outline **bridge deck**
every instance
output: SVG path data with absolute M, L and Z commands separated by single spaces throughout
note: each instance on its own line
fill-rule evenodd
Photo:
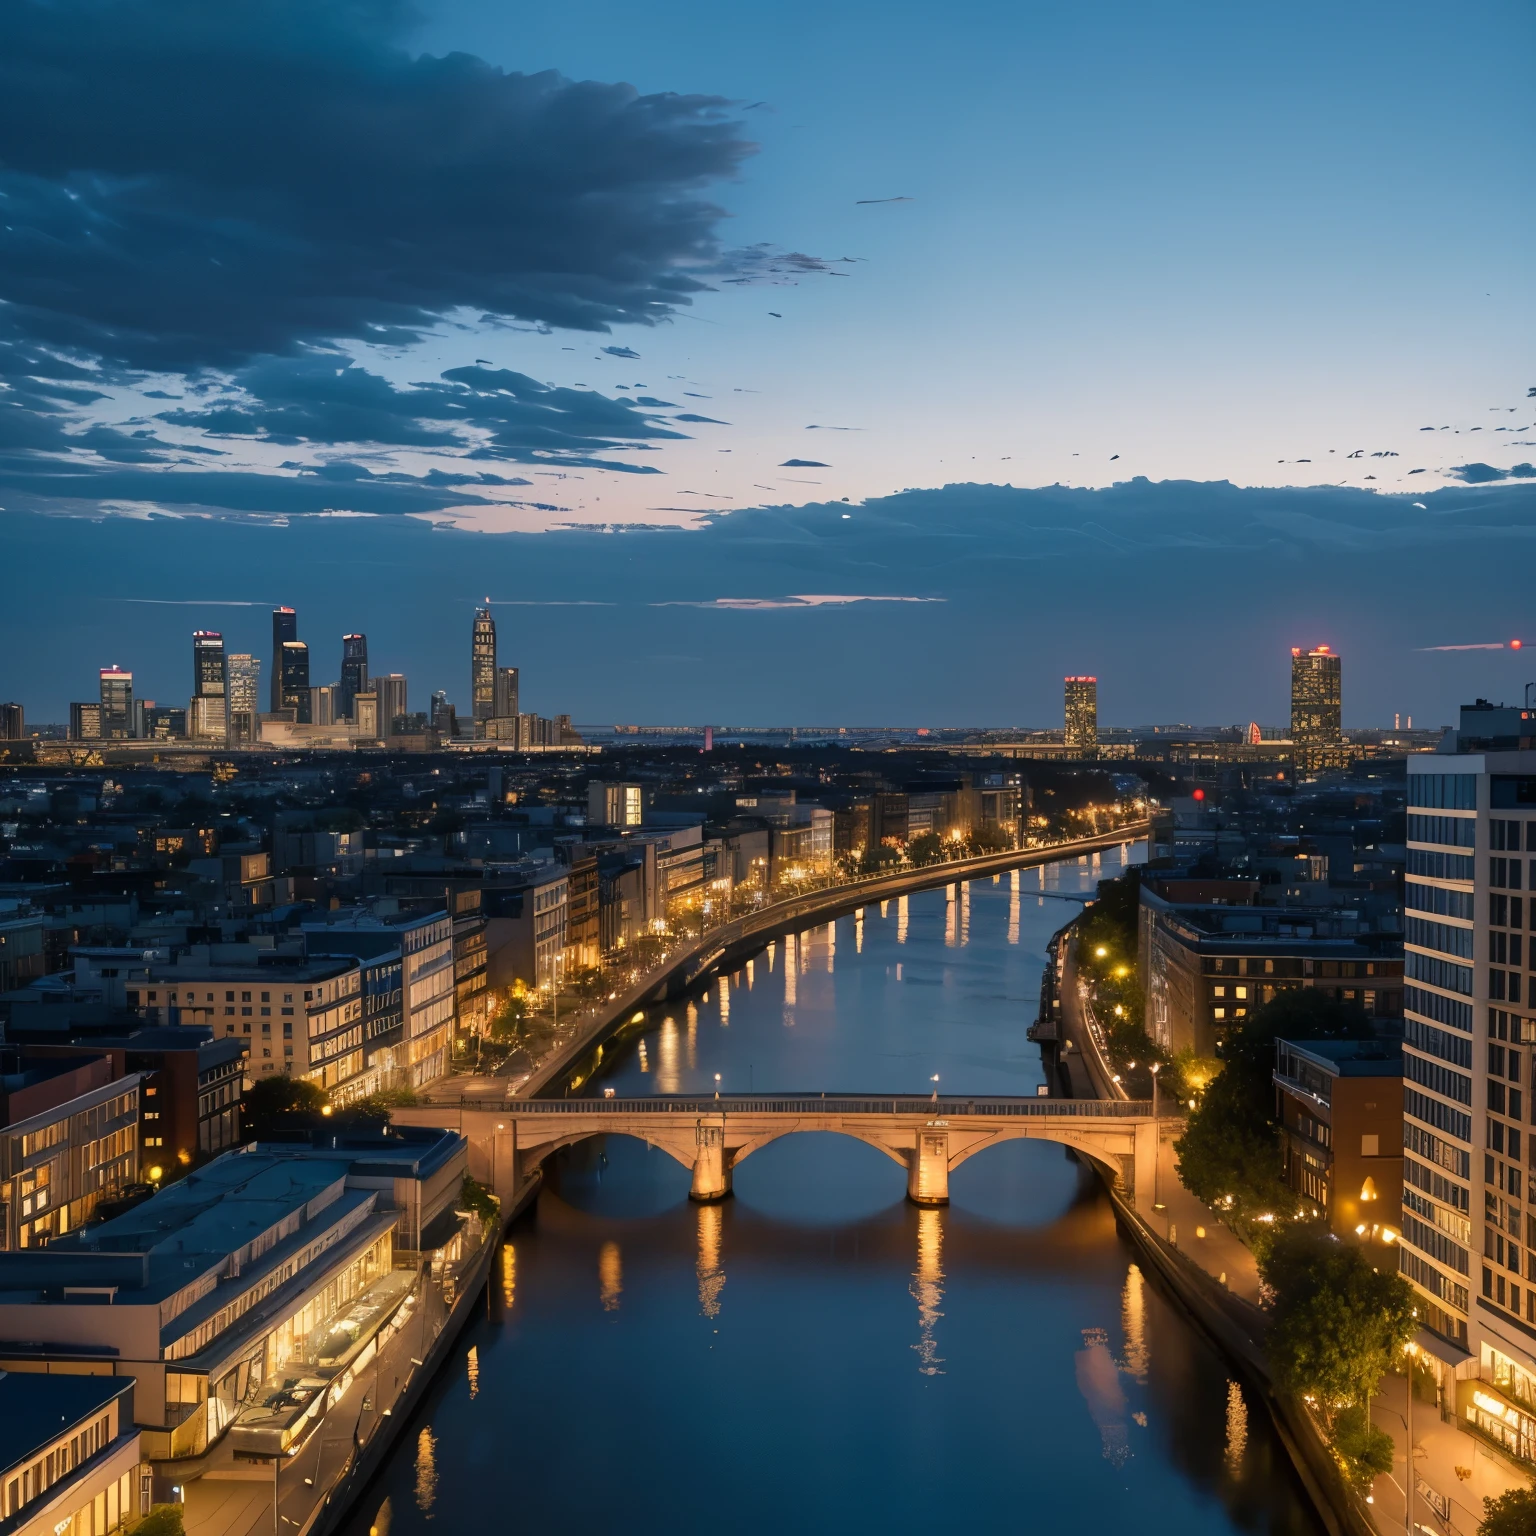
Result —
M 506 1101 L 487 1096 L 435 1101 L 432 1107 L 491 1110 L 513 1117 L 614 1115 L 629 1118 L 639 1115 L 746 1115 L 781 1114 L 801 1116 L 864 1114 L 957 1118 L 967 1116 L 1014 1116 L 1056 1120 L 1092 1118 L 1134 1120 L 1151 1118 L 1151 1102 L 1119 1100 L 1066 1100 L 1032 1097 L 934 1098 L 930 1096 L 898 1097 L 836 1093 L 713 1096 L 661 1095 L 627 1098 L 537 1099 Z

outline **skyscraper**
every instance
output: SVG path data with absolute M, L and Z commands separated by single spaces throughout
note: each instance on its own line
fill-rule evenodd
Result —
M 20 741 L 26 738 L 24 709 L 21 703 L 0 703 L 0 740 Z
M 278 701 L 276 708 L 282 710 L 293 709 L 297 723 L 311 723 L 309 691 L 310 683 L 308 644 L 297 640 L 286 640 L 279 647 Z
M 1536 957 L 1526 907 L 1536 910 L 1536 849 L 1536 751 L 1466 751 L 1470 710 L 1462 708 L 1461 752 L 1408 757 L 1403 1094 L 1403 1204 L 1399 1271 L 1417 1288 L 1419 1321 L 1481 1362 L 1477 1393 L 1457 1397 L 1470 1429 L 1510 1445 L 1510 1431 L 1529 1444 L 1536 1424 L 1536 1221 L 1531 1218 L 1533 1119 L 1525 1099 L 1536 1092 L 1536 1016 L 1532 995 Z M 1508 717 L 1517 731 L 1521 710 L 1484 707 L 1485 718 Z
M 227 739 L 230 745 L 251 744 L 257 739 L 257 719 L 259 711 L 259 688 L 260 660 L 249 653 L 226 653 L 226 713 Z
M 194 697 L 225 697 L 224 641 L 221 632 L 198 631 L 193 633 L 193 651 L 194 679 L 192 693 Z
M 395 718 L 407 714 L 407 680 L 404 675 L 396 673 L 373 677 L 369 683 L 376 696 L 377 704 L 378 733 L 380 737 L 388 737 L 394 733 Z
M 483 734 L 481 722 L 494 718 L 496 711 L 496 628 L 489 607 L 475 610 L 472 633 L 472 670 L 471 685 L 472 717 L 476 724 L 476 734 Z
M 1325 644 L 1307 652 L 1292 647 L 1291 732 L 1297 768 L 1308 769 L 1323 767 L 1340 758 L 1342 743 L 1341 714 L 1341 657 Z
M 108 740 L 130 739 L 133 733 L 133 673 L 114 666 L 100 670 L 99 678 L 100 700 L 100 738 Z
M 1097 711 L 1096 676 L 1067 676 L 1064 680 L 1065 745 L 1069 749 L 1076 750 L 1087 756 L 1094 755 L 1097 745 Z
M 368 658 L 367 637 L 364 633 L 344 634 L 338 701 L 339 717 L 348 721 L 353 718 L 353 701 L 357 693 L 367 690 Z
M 500 719 L 515 718 L 519 712 L 519 672 L 517 667 L 497 667 L 495 675 L 495 698 L 494 717 Z
M 225 684 L 224 643 L 219 632 L 199 631 L 193 633 L 193 690 L 187 717 L 188 734 L 195 739 L 227 739 Z
M 280 607 L 272 611 L 273 668 L 270 685 L 270 710 L 275 713 L 285 707 L 282 701 L 283 678 L 282 669 L 283 645 L 297 640 L 297 626 L 296 611 L 288 607 Z

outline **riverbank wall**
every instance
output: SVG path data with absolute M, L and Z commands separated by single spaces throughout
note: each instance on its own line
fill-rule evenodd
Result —
M 677 997 L 713 975 L 734 970 L 772 939 L 818 921 L 831 921 L 866 905 L 948 885 L 1105 851 L 1146 838 L 1149 823 L 1141 820 L 1096 836 L 1041 848 L 1019 849 L 873 877 L 777 902 L 728 922 L 678 949 L 660 966 L 615 998 L 540 1064 L 511 1097 L 559 1096 L 578 1089 L 600 1064 L 606 1050 L 646 1008 Z M 495 1095 L 497 1079 L 476 1079 L 477 1091 Z M 464 1079 L 456 1079 L 457 1096 L 462 1095 Z

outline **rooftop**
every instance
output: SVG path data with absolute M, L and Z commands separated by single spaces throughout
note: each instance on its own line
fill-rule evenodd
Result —
M 1281 1039 L 1276 1041 L 1277 1054 L 1288 1052 L 1306 1059 L 1333 1076 L 1352 1077 L 1398 1077 L 1402 1071 L 1402 1050 L 1400 1040 L 1374 1038 L 1346 1039 L 1295 1042 Z
M 0 1477 L 36 1458 L 73 1426 L 102 1413 L 113 1400 L 131 1392 L 134 1384 L 131 1378 L 0 1372 Z M 132 1420 L 126 1403 L 120 1420 L 125 1429 Z

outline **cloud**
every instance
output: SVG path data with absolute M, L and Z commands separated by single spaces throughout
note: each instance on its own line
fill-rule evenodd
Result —
M 639 360 L 640 354 L 630 348 L 622 346 L 606 346 L 601 349 L 603 353 L 616 358 L 625 359 Z
M 663 319 L 708 282 L 701 271 L 720 262 L 709 186 L 733 175 L 750 150 L 719 97 L 637 93 L 632 87 L 506 72 L 468 54 L 412 55 L 400 41 L 406 9 L 393 0 L 14 0 L 0 10 L 0 174 L 8 228 L 0 232 L 1 295 L 22 334 L 124 366 L 179 370 L 229 366 L 321 337 L 393 344 L 411 341 L 457 310 L 502 320 L 592 330 Z
M 710 609 L 753 611 L 773 610 L 792 610 L 807 611 L 824 607 L 838 607 L 864 603 L 934 603 L 948 600 L 941 597 L 864 595 L 802 594 L 778 598 L 721 598 L 705 601 L 677 601 L 653 603 L 652 607 L 690 607 Z
M 208 405 L 162 413 L 158 420 L 215 434 L 253 437 L 284 444 L 360 444 L 445 450 L 477 458 L 534 462 L 556 458 L 563 463 L 645 472 L 654 470 L 591 457 L 602 451 L 685 437 L 639 409 L 639 402 L 611 398 L 592 391 L 546 385 L 516 371 L 473 366 L 451 369 L 435 380 L 402 387 L 331 354 L 293 358 L 263 358 L 232 375 L 233 392 Z
M 1444 472 L 1468 484 L 1482 484 L 1514 479 L 1527 479 L 1536 478 L 1536 465 L 1529 463 L 1516 464 L 1506 471 L 1481 463 L 1472 463 L 1448 469 Z
M 784 462 L 778 467 L 832 467 L 822 462 L 797 458 L 793 458 Z

